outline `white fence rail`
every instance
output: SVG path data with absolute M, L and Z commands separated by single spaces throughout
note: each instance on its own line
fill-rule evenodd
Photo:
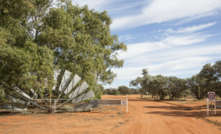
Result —
M 214 101 L 214 115 L 216 115 L 216 109 L 217 107 L 221 107 L 221 100 L 213 100 L 212 103 L 213 104 Z M 207 115 L 209 115 L 209 102 L 211 102 L 211 101 L 207 99 Z M 212 105 L 211 106 L 212 109 Z
M 126 113 L 128 113 L 128 98 L 124 99 L 116 99 L 102 100 L 90 100 L 93 101 L 97 101 L 95 102 L 99 104 L 97 105 L 120 105 L 121 107 L 121 114 L 122 112 L 122 105 L 126 105 Z

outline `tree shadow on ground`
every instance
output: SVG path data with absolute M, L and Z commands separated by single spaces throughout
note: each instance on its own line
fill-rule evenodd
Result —
M 192 107 L 180 106 L 175 106 L 171 105 L 173 106 L 142 106 L 145 108 L 151 108 L 158 109 L 173 110 L 200 110 L 205 109 L 205 111 L 207 107 L 205 106 L 207 105 L 196 106 Z
M 170 101 L 174 101 L 183 102 L 188 101 L 186 102 L 191 101 L 198 101 L 196 100 L 185 100 L 171 99 L 166 99 L 162 100 L 158 99 L 154 99 L 150 98 L 144 99 L 141 98 L 133 99 L 128 98 L 128 101 L 152 101 L 159 102 Z
M 155 111 L 151 112 L 147 112 L 144 114 L 158 114 L 164 116 L 174 116 L 189 117 L 199 117 L 206 116 L 207 114 L 207 112 L 205 111 L 198 111 L 200 112 L 196 111 L 192 112 L 184 111 L 167 111 L 169 112 L 165 111 Z M 220 113 L 218 114 L 217 112 L 217 116 L 220 116 L 221 115 Z
M 190 117 L 203 117 L 201 116 L 206 117 L 207 115 L 207 109 L 206 105 L 202 105 L 200 106 L 189 107 L 181 106 L 144 106 L 144 108 L 151 108 L 151 112 L 147 112 L 144 114 L 158 114 L 164 116 L 173 116 Z M 217 109 L 216 117 L 217 116 L 221 116 L 221 109 Z M 201 110 L 199 111 L 194 111 L 196 110 Z M 156 111 L 153 110 L 156 109 Z M 211 116 L 211 111 L 210 114 Z

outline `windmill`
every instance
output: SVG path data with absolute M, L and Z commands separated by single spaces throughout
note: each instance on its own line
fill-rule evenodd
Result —
M 38 99 L 38 93 L 31 89 L 30 90 L 32 94 L 32 96 L 16 86 L 11 89 L 15 92 L 12 94 L 7 94 L 5 98 L 13 102 L 22 104 L 23 105 L 27 107 L 25 108 L 15 107 L 10 105 L 6 105 L 2 106 L 3 108 L 8 109 L 13 109 L 19 111 L 27 111 L 28 107 L 28 106 L 33 105 L 37 107 L 42 110 L 47 110 L 50 114 L 50 112 L 55 111 L 55 112 L 61 107 L 68 103 L 72 102 L 74 104 L 94 97 L 95 96 L 93 90 L 87 91 L 89 92 L 84 93 L 89 86 L 86 81 L 85 81 L 73 91 L 72 89 L 76 86 L 75 85 L 82 79 L 76 74 L 71 80 L 71 75 L 72 73 L 67 70 L 65 70 L 60 83 L 61 84 L 57 84 L 58 80 L 61 75 L 60 76 L 61 71 L 60 69 L 56 69 L 55 71 L 54 69 L 54 85 L 52 88 L 52 90 L 58 89 L 59 93 L 57 99 L 51 99 L 51 95 L 50 94 L 50 98 Z M 48 105 L 44 105 L 38 104 L 38 100 L 47 100 Z M 62 94 L 68 95 L 68 99 L 63 99 L 61 98 Z M 63 102 L 59 103 L 57 102 L 61 101 L 66 100 Z M 54 101 L 53 102 L 53 103 L 50 102 Z

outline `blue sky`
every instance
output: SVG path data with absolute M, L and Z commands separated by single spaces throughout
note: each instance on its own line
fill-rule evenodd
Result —
M 180 78 L 187 78 L 198 73 L 206 63 L 210 63 L 212 64 L 216 61 L 221 60 L 221 0 L 95 0 L 73 0 L 73 4 L 77 3 L 81 6 L 88 5 L 90 9 L 94 9 L 101 12 L 105 10 L 109 13 L 108 14 L 113 20 L 111 27 L 111 33 L 118 35 L 120 41 L 127 44 L 128 50 L 123 53 L 119 52 L 118 59 L 125 59 L 124 67 L 119 69 L 113 69 L 114 72 L 117 73 L 117 77 L 111 85 L 104 85 L 105 88 L 111 87 L 116 88 L 122 85 L 129 86 L 129 82 L 139 76 L 142 76 L 142 69 L 147 68 L 150 75 L 156 75 L 161 74 L 165 76 L 176 76 Z

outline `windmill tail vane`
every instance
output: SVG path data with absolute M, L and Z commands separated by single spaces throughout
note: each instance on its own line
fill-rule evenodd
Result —
M 38 93 L 31 89 L 30 90 L 32 94 L 32 96 L 31 96 L 16 86 L 12 88 L 15 92 L 12 96 L 12 94 L 8 94 L 6 95 L 6 99 L 16 103 L 19 103 L 28 107 L 28 106 L 33 105 L 39 108 L 44 110 L 49 108 L 51 110 L 57 111 L 55 110 L 70 102 L 74 103 L 73 104 L 95 97 L 94 92 L 91 90 L 85 93 L 84 93 L 89 86 L 86 81 L 85 81 L 73 91 L 72 89 L 76 86 L 75 85 L 82 79 L 76 74 L 71 80 L 71 75 L 72 73 L 66 70 L 65 70 L 60 83 L 59 86 L 57 83 L 60 76 L 61 70 L 59 69 L 55 69 L 54 72 L 54 85 L 52 88 L 52 90 L 54 90 L 58 89 L 59 94 L 57 98 L 58 99 L 53 99 L 54 103 L 52 104 L 51 105 L 52 98 L 51 100 L 51 95 L 50 93 L 50 98 L 38 99 Z M 11 109 L 19 111 L 27 111 L 28 108 L 22 108 L 16 107 L 9 105 L 5 105 L 1 107 L 7 109 Z M 37 100 L 45 100 L 45 102 L 49 103 L 50 101 L 50 106 L 43 106 L 39 104 Z M 61 99 L 62 94 L 68 95 L 68 99 Z M 57 104 L 60 100 L 65 100 L 67 101 Z M 47 85 L 47 83 L 44 84 Z

